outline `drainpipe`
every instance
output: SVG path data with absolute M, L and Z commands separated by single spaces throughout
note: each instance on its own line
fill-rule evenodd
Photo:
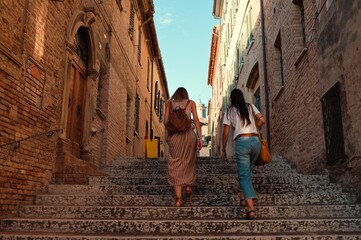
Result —
M 263 62 L 264 80 L 265 95 L 266 111 L 266 127 L 267 139 L 269 146 L 270 150 L 271 148 L 270 129 L 269 110 L 269 94 L 268 79 L 266 55 L 266 49 L 265 36 L 264 17 L 264 7 L 263 0 L 260 0 L 261 18 L 262 39 Z
M 150 140 L 153 140 L 153 136 L 152 119 L 152 114 L 153 110 L 152 112 L 153 106 L 153 78 L 154 64 L 155 58 L 152 59 L 151 70 L 151 86 L 150 103 L 150 122 L 149 126 L 150 132 Z

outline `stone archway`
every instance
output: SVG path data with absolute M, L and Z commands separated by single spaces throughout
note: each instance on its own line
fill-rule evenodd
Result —
M 95 16 L 94 9 L 85 6 L 84 11 L 76 11 L 69 22 L 67 33 L 66 46 L 66 56 L 67 62 L 64 81 L 62 110 L 61 115 L 61 124 L 63 131 L 58 140 L 57 153 L 57 157 L 55 169 L 55 182 L 82 182 L 81 177 L 95 171 L 93 166 L 89 160 L 91 159 L 91 153 L 89 149 L 89 138 L 91 117 L 92 85 L 99 75 L 96 64 L 96 54 L 93 31 L 91 26 L 95 21 Z

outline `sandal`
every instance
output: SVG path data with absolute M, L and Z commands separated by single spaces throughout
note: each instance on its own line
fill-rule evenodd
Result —
M 183 200 L 181 198 L 177 198 L 176 201 L 175 206 L 177 207 L 181 207 L 183 204 Z
M 249 220 L 255 219 L 256 217 L 254 210 L 251 210 L 247 212 L 245 218 Z
M 193 191 L 191 186 L 189 185 L 187 185 L 186 188 L 186 193 L 188 194 L 192 194 Z

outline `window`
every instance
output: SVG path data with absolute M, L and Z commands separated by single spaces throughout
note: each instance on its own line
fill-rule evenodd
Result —
M 300 29 L 301 36 L 301 40 L 303 48 L 306 48 L 306 41 L 305 24 L 305 20 L 304 7 L 303 0 L 293 0 L 293 3 L 298 7 L 298 11 L 299 13 L 297 17 L 296 15 L 296 20 L 295 24 L 298 29 Z
M 344 138 L 343 133 L 342 114 L 341 107 L 340 88 L 340 84 L 336 83 L 321 99 L 323 116 L 324 128 L 326 151 L 327 162 L 330 164 L 336 164 L 342 162 L 346 159 L 344 149 Z
M 75 36 L 75 44 L 76 52 L 79 57 L 85 65 L 86 66 L 88 66 L 89 57 L 88 48 L 89 50 L 89 45 L 87 39 L 87 31 L 85 27 L 80 27 L 77 32 Z
M 164 118 L 163 114 L 164 116 L 164 101 L 162 98 L 160 101 L 160 117 L 159 115 L 160 119 L 161 123 L 162 122 Z
M 138 40 L 138 61 L 140 65 L 141 63 L 141 39 L 142 33 L 139 29 Z
M 140 98 L 138 94 L 136 94 L 135 103 L 135 130 L 138 134 L 139 132 L 139 121 L 140 105 Z
M 157 114 L 159 117 L 160 111 L 160 92 L 158 89 L 157 96 Z
M 135 24 L 134 21 L 135 13 L 134 9 L 133 4 L 131 4 L 130 9 L 130 20 L 128 32 L 131 39 L 132 41 L 133 39 L 135 30 L 134 28 Z
M 158 109 L 158 82 L 155 83 L 154 99 L 154 108 L 157 113 Z
M 150 61 L 148 58 L 147 67 L 147 88 L 149 92 L 150 78 Z
M 252 10 L 251 6 L 250 9 L 248 11 L 246 18 L 246 23 L 247 37 L 248 35 L 247 42 L 247 48 L 250 48 L 251 47 L 254 40 L 253 29 L 251 14 L 251 8 Z
M 276 40 L 274 44 L 276 51 L 275 60 L 276 58 L 276 63 L 275 63 L 278 68 L 275 72 L 278 76 L 279 77 L 281 86 L 284 86 L 284 72 L 283 59 L 282 48 L 281 33 L 279 32 L 277 36 Z

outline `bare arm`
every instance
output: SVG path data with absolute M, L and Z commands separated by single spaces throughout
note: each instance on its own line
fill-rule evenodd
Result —
M 230 129 L 229 125 L 223 124 L 223 128 L 222 143 L 222 158 L 225 159 L 226 159 L 227 155 L 226 154 L 226 147 L 228 139 L 229 133 L 229 129 Z
M 195 125 L 198 136 L 198 141 L 201 143 L 202 139 L 201 140 L 202 136 L 201 130 L 200 123 L 196 109 L 196 105 L 195 105 L 194 101 L 191 101 L 190 103 L 191 111 L 193 116 L 193 120 Z M 200 143 L 200 147 L 199 149 L 201 148 L 202 144 L 201 145 Z
M 165 125 L 168 121 L 169 115 L 169 104 L 171 104 L 170 100 L 168 100 L 165 104 L 164 119 L 164 123 Z
M 256 123 L 258 127 L 259 127 L 265 124 L 266 120 L 264 116 L 260 113 L 256 114 L 255 117 L 257 122 Z

